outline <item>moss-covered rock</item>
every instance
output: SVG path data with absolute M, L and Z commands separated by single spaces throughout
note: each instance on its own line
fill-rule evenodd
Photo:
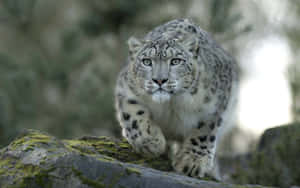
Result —
M 235 182 L 242 183 L 248 183 L 266 185 L 282 187 L 290 187 L 294 185 L 300 185 L 300 124 L 296 123 L 295 124 L 287 125 L 269 129 L 265 131 L 260 140 L 257 150 L 249 155 L 247 159 L 244 158 L 240 165 L 236 165 L 236 172 L 233 176 Z M 238 164 L 237 160 L 235 164 Z
M 80 139 L 72 140 L 59 140 L 49 135 L 33 130 L 28 130 L 18 137 L 7 147 L 0 150 L 0 188 L 61 188 L 100 188 L 109 187 L 114 188 L 137 187 L 153 188 L 166 187 L 187 187 L 197 187 L 224 188 L 261 187 L 259 186 L 239 186 L 217 182 L 200 180 L 180 175 L 170 172 L 171 168 L 169 162 L 164 157 L 158 158 L 146 158 L 135 153 L 127 142 L 115 140 L 105 137 L 84 137 Z

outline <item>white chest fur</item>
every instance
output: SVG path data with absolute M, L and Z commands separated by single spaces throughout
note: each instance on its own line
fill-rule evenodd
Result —
M 187 93 L 183 94 L 179 96 L 175 96 L 168 101 L 162 103 L 158 103 L 150 100 L 148 100 L 146 105 L 150 110 L 153 117 L 152 117 L 156 124 L 160 126 L 163 132 L 171 137 L 184 137 L 190 132 L 192 128 L 196 127 L 200 119 L 207 119 L 215 110 L 215 103 L 216 99 L 211 101 L 210 103 L 205 104 L 203 103 L 205 95 L 205 92 L 203 92 L 193 96 Z

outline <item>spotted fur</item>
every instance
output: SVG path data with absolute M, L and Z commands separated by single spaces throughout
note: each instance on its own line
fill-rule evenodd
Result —
M 123 130 L 123 135 L 137 152 L 147 155 L 158 156 L 168 151 L 174 168 L 177 172 L 196 177 L 202 177 L 206 175 L 217 176 L 214 170 L 214 163 L 217 135 L 219 128 L 225 124 L 229 118 L 234 105 L 236 90 L 238 83 L 238 72 L 236 63 L 231 56 L 227 53 L 204 31 L 188 19 L 177 19 L 156 27 L 141 40 L 131 37 L 128 42 L 129 46 L 128 65 L 119 73 L 116 89 L 116 108 L 118 119 Z

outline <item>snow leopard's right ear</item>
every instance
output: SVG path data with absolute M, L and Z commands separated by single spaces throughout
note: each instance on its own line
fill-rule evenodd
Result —
M 143 42 L 138 39 L 134 37 L 130 37 L 128 41 L 129 51 L 130 54 L 134 54 L 135 53 L 142 47 L 143 43 Z

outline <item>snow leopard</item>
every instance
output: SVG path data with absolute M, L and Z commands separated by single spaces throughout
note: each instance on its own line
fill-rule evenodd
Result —
M 127 63 L 119 73 L 115 91 L 115 102 L 117 117 L 122 129 L 122 134 L 137 152 L 149 157 L 156 157 L 167 154 L 171 160 L 172 166 L 177 173 L 200 178 L 207 176 L 219 178 L 215 168 L 215 155 L 219 129 L 224 126 L 232 116 L 235 104 L 238 85 L 238 69 L 236 61 L 206 32 L 189 19 L 176 19 L 163 24 L 155 28 L 142 38 L 130 37 L 128 41 L 129 53 Z

